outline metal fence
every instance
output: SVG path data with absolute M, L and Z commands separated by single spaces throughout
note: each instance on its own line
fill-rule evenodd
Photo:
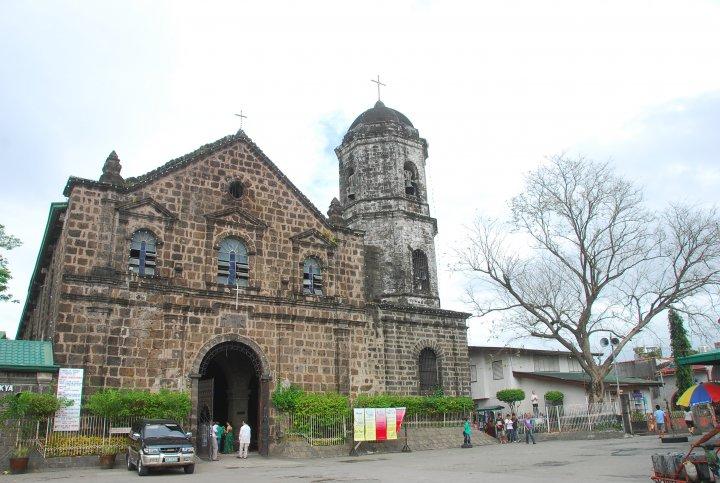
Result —
M 82 416 L 80 420 L 79 429 L 75 431 L 65 431 L 57 429 L 55 418 L 37 422 L 18 420 L 15 430 L 15 446 L 36 449 L 44 458 L 71 456 L 83 456 L 105 454 L 124 451 L 129 441 L 130 428 L 139 418 L 117 421 L 95 416 Z
M 300 415 L 288 413 L 280 413 L 277 419 L 280 436 L 285 439 L 290 439 L 299 438 L 314 446 L 323 446 L 344 445 L 347 441 L 352 429 L 352 416 L 332 416 Z
M 469 412 L 450 412 L 452 413 L 430 414 L 406 416 L 403 421 L 403 426 L 421 428 L 426 427 L 461 427 L 466 419 L 472 420 L 472 414 Z
M 591 432 L 595 431 L 622 430 L 622 421 L 618 405 L 614 402 L 604 403 L 582 405 L 554 406 L 547 406 L 544 412 L 539 413 L 534 419 L 534 432 L 539 433 L 579 432 L 586 431 Z M 525 427 L 521 420 L 518 430 L 519 434 L 525 434 Z

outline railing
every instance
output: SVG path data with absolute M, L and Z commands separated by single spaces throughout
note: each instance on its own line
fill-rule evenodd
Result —
M 278 417 L 277 421 L 281 437 L 287 439 L 300 438 L 306 441 L 311 445 L 316 446 L 326 446 L 343 445 L 347 442 L 352 426 L 352 416 L 344 416 L 340 415 L 331 417 L 310 415 L 306 416 L 287 413 L 281 413 Z
M 45 421 L 32 422 L 19 420 L 16 427 L 15 446 L 20 447 L 35 448 L 44 458 L 70 456 L 83 456 L 105 454 L 113 451 L 122 452 L 128 443 L 130 428 L 139 418 L 111 422 L 109 419 L 95 416 L 81 416 L 78 431 L 66 431 L 56 430 L 55 418 L 50 418 Z
M 452 412 L 454 413 L 431 414 L 405 416 L 402 424 L 411 427 L 419 428 L 426 427 L 462 427 L 466 419 L 472 420 L 472 415 L 468 412 Z
M 547 406 L 544 413 L 539 413 L 534 419 L 534 432 L 541 433 L 580 432 L 585 431 L 589 432 L 613 430 L 622 430 L 621 416 L 616 404 L 612 402 L 586 405 Z M 520 415 L 518 434 L 525 434 L 525 428 Z

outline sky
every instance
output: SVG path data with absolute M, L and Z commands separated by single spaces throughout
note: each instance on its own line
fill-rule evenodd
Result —
M 463 301 L 464 280 L 448 268 L 474 217 L 507 215 L 508 200 L 522 189 L 524 174 L 552 155 L 564 152 L 612 162 L 618 173 L 645 187 L 648 206 L 660 209 L 673 200 L 708 206 L 717 204 L 720 177 L 720 1 L 547 1 L 241 2 L 24 1 L 2 0 L 0 20 L 0 222 L 24 244 L 6 254 L 14 277 L 9 287 L 21 303 L 0 303 L 0 329 L 14 335 L 51 202 L 65 200 L 61 193 L 69 175 L 98 179 L 106 155 L 116 149 L 126 177 L 138 175 L 239 129 L 238 111 L 247 114 L 243 129 L 323 213 L 338 190 L 336 148 L 353 119 L 376 102 L 377 91 L 371 79 L 381 75 L 383 102 L 407 115 L 430 145 L 427 172 L 431 212 L 438 220 L 437 246 L 440 292 L 444 309 L 469 310 Z M 471 318 L 468 340 L 475 345 L 488 342 L 488 322 Z M 636 344 L 665 345 L 665 321 L 659 321 Z

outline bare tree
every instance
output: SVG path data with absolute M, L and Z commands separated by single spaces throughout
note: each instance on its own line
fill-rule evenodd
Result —
M 479 218 L 471 230 L 467 246 L 458 251 L 458 269 L 469 273 L 472 279 L 468 294 L 478 317 L 496 313 L 495 319 L 513 333 L 557 341 L 575 355 L 591 380 L 590 396 L 593 401 L 603 400 L 605 378 L 610 371 L 613 358 L 658 314 L 671 307 L 694 317 L 714 318 L 695 308 L 698 302 L 716 302 L 720 283 L 720 221 L 717 211 L 674 205 L 659 214 L 644 208 L 642 190 L 616 175 L 609 164 L 557 155 L 526 177 L 525 191 L 511 200 L 512 217 L 506 223 Z M 610 355 L 602 361 L 594 359 L 590 340 L 597 342 L 601 333 L 609 333 L 620 340 Z

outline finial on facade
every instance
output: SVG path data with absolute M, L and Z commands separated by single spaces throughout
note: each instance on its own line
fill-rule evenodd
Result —
M 333 198 L 331 202 L 327 213 L 330 221 L 332 224 L 337 225 L 344 226 L 345 222 L 342 216 L 342 206 L 340 202 L 337 198 Z
M 121 175 L 121 166 L 120 161 L 114 149 L 108 156 L 102 169 L 102 174 L 99 179 L 99 181 L 116 185 L 120 185 L 124 183 L 124 180 Z

